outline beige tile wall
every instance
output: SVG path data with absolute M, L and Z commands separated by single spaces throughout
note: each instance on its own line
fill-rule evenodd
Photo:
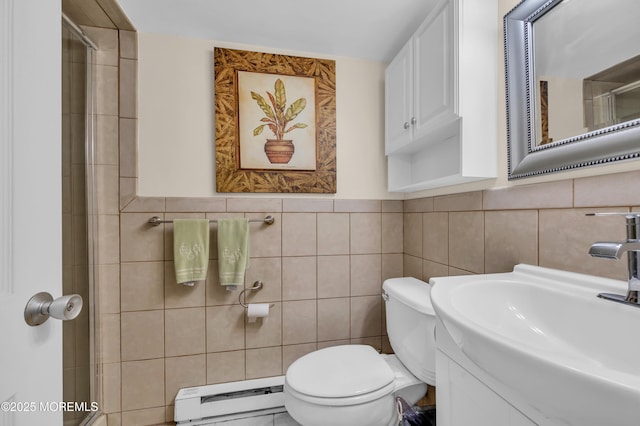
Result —
M 353 201 L 339 203 L 329 200 L 296 201 L 277 199 L 220 199 L 206 205 L 199 199 L 158 198 L 153 200 L 138 200 L 120 213 L 120 331 L 114 328 L 111 347 L 120 346 L 121 390 L 115 385 L 107 399 L 113 400 L 113 419 L 121 410 L 122 425 L 162 408 L 170 421 L 174 399 L 178 388 L 279 375 L 299 356 L 322 347 L 345 343 L 366 343 L 382 350 L 390 350 L 383 332 L 383 310 L 380 296 L 382 280 L 402 274 L 402 201 Z M 146 222 L 152 215 L 167 219 L 182 217 L 200 217 L 214 219 L 224 217 L 261 218 L 268 214 L 276 218 L 273 225 L 251 223 L 249 267 L 244 285 L 249 288 L 255 280 L 263 280 L 265 287 L 261 291 L 247 294 L 247 302 L 267 302 L 275 304 L 267 322 L 247 323 L 244 309 L 238 303 L 238 292 L 228 292 L 219 285 L 217 274 L 216 225 L 212 223 L 209 273 L 207 280 L 190 288 L 176 284 L 172 258 L 173 236 L 171 223 L 153 227 Z
M 586 217 L 585 213 L 599 211 L 616 211 L 627 212 L 640 206 L 640 198 L 634 186 L 640 179 L 640 172 L 625 173 L 530 185 L 411 200 L 404 201 L 404 274 L 427 280 L 434 276 L 503 272 L 510 271 L 518 262 L 625 280 L 627 275 L 626 262 L 592 258 L 587 253 L 591 243 L 597 241 L 616 241 L 625 239 L 625 223 L 622 217 Z

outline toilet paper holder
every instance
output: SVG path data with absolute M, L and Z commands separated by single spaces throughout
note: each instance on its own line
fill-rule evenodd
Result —
M 240 305 L 246 309 L 248 308 L 248 306 L 244 301 L 244 295 L 246 291 L 257 291 L 261 290 L 264 286 L 263 282 L 259 280 L 255 281 L 252 287 L 243 289 L 240 293 L 238 299 Z M 273 308 L 276 304 L 271 303 L 269 308 Z

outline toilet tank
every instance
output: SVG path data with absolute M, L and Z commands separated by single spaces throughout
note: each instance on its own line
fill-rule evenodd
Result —
M 383 284 L 383 297 L 385 301 L 387 333 L 392 347 L 396 355 L 405 366 L 419 379 L 430 385 L 435 385 L 435 356 L 436 352 L 435 339 L 435 313 L 432 306 L 430 296 L 430 286 L 426 282 L 410 277 L 387 279 Z

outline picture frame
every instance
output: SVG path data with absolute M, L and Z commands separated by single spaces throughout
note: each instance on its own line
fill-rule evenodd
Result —
M 232 193 L 244 192 L 257 193 L 336 193 L 336 126 L 335 61 L 330 60 L 221 48 L 215 47 L 214 52 L 216 191 Z

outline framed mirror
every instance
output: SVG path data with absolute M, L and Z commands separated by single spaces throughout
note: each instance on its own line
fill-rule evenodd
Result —
M 636 0 L 618 0 L 614 2 L 598 0 L 523 0 L 504 17 L 508 160 L 509 180 L 640 157 L 640 26 L 636 22 L 640 12 L 640 2 Z

